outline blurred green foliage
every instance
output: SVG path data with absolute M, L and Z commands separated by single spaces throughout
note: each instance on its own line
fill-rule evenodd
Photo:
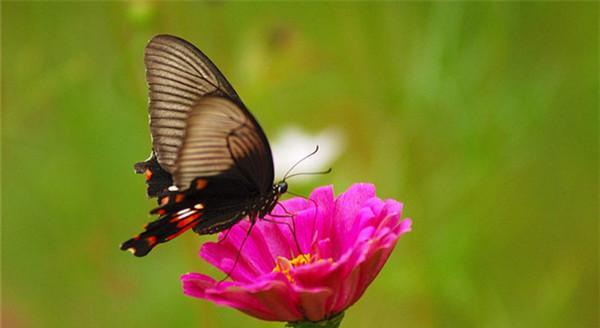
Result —
M 195 255 L 200 243 L 212 238 L 187 234 L 140 260 L 118 250 L 118 245 L 149 219 L 150 200 L 145 200 L 143 178 L 132 173 L 132 164 L 150 153 L 142 48 L 155 33 L 170 33 L 184 37 L 200 47 L 218 64 L 271 137 L 287 124 L 298 124 L 314 132 L 331 125 L 346 131 L 348 149 L 334 165 L 334 171 L 313 184 L 333 183 L 339 192 L 355 181 L 375 182 L 382 197 L 393 197 L 405 202 L 406 214 L 414 219 L 413 232 L 402 238 L 389 262 L 360 302 L 347 312 L 343 327 L 426 327 L 592 327 L 598 325 L 598 2 L 454 3 L 159 3 L 138 1 L 129 3 L 2 2 L 2 317 L 5 327 L 151 327 L 168 326 L 226 327 L 282 327 L 255 320 L 233 310 L 183 296 L 178 277 L 186 271 L 217 273 Z

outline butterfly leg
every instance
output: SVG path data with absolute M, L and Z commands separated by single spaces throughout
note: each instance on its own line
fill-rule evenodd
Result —
M 314 206 L 314 212 L 313 223 L 316 222 L 316 217 L 318 213 L 318 203 L 314 200 L 310 198 L 303 195 L 292 192 L 288 190 L 288 193 L 294 196 L 296 196 L 307 200 L 311 202 Z M 289 213 L 289 211 L 284 207 L 282 203 L 278 202 L 277 204 L 281 206 L 284 211 L 284 212 Z M 314 226 L 312 230 L 313 231 L 315 231 Z M 294 223 L 293 219 L 292 222 Z
M 314 200 L 306 196 L 299 194 L 293 192 L 288 190 L 287 192 L 292 195 L 295 196 L 305 199 L 309 201 L 314 205 L 315 211 L 315 217 L 316 217 L 318 210 L 318 203 Z M 280 204 L 279 202 L 278 204 Z M 285 209 L 284 210 L 285 212 Z
M 226 231 L 224 236 L 222 236 L 224 237 L 220 239 L 216 242 L 219 244 L 227 239 L 227 237 L 228 237 L 231 230 L 232 229 L 227 229 L 227 231 Z
M 229 278 L 234 271 L 238 263 L 243 248 L 246 242 L 249 237 L 252 230 L 256 221 L 252 220 L 250 220 L 251 224 L 248 230 L 244 239 L 241 244 L 233 264 L 232 268 L 227 272 L 226 276 L 219 281 L 218 284 L 222 283 L 224 281 Z
M 278 221 L 265 218 L 261 218 L 261 219 L 271 223 L 282 224 L 286 225 L 292 234 L 298 255 L 302 255 L 304 258 L 304 253 L 301 247 L 297 238 L 296 231 L 295 218 L 295 214 L 290 212 L 285 207 L 280 201 L 275 204 L 280 206 L 286 214 L 284 215 L 270 214 L 271 217 L 278 218 L 291 218 L 291 223 Z

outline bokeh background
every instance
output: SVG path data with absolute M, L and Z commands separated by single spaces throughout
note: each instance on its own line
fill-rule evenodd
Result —
M 186 234 L 140 260 L 118 250 L 118 245 L 150 219 L 147 213 L 153 202 L 145 198 L 143 178 L 132 173 L 132 163 L 146 158 L 150 150 L 143 62 L 143 46 L 156 33 L 170 33 L 185 37 L 209 55 L 223 71 L 271 137 L 292 123 L 312 133 L 333 127 L 344 132 L 346 149 L 333 164 L 333 173 L 291 188 L 306 194 L 315 186 L 332 183 L 339 192 L 357 180 L 374 182 L 380 195 L 404 201 L 407 215 L 414 219 L 413 232 L 404 236 L 380 276 L 346 316 L 343 327 L 449 327 L 598 327 L 598 2 L 459 3 L 174 3 L 137 2 L 87 3 L 2 2 L 2 319 L 4 327 L 282 327 L 280 323 L 264 323 L 235 311 L 182 295 L 178 275 L 190 271 L 217 273 L 195 255 L 201 243 L 212 238 Z

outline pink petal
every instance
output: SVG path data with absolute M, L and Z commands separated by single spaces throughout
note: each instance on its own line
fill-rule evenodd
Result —
M 333 225 L 333 216 L 335 209 L 335 203 L 333 187 L 331 186 L 316 188 L 311 194 L 310 199 L 316 202 L 318 211 L 317 217 L 315 221 L 315 225 L 313 228 L 318 239 L 324 239 L 330 237 Z
M 257 230 L 257 234 L 261 241 L 267 248 L 271 259 L 275 259 L 278 257 L 282 257 L 291 258 L 294 253 L 295 245 L 290 241 L 288 233 L 290 233 L 285 231 L 290 229 L 283 223 L 279 224 L 260 220 L 256 224 L 255 229 Z M 274 220 L 278 222 L 286 222 L 290 219 L 282 218 L 274 218 L 268 217 L 269 220 Z
M 341 311 L 350 306 L 350 302 L 359 288 L 361 268 L 360 266 L 354 268 L 348 275 L 344 276 L 344 283 L 339 285 L 333 298 L 332 312 L 336 313 Z
M 348 246 L 348 241 L 344 242 L 344 240 L 356 221 L 357 215 L 365 202 L 369 199 L 375 196 L 375 187 L 371 184 L 359 183 L 353 185 L 345 192 L 338 197 L 335 202 L 335 212 L 333 217 L 334 227 L 334 232 L 329 236 L 332 240 L 334 245 L 338 245 L 334 249 L 334 254 L 341 255 L 343 251 L 343 246 Z
M 324 287 L 322 288 L 304 288 L 294 284 L 294 292 L 298 294 L 300 306 L 302 307 L 304 316 L 311 321 L 318 321 L 326 317 L 329 311 L 327 303 L 334 292 L 329 288 Z
M 297 296 L 291 292 L 289 283 L 275 279 L 261 279 L 252 284 L 237 284 L 233 283 L 225 284 L 219 284 L 213 279 L 207 276 L 199 274 L 190 273 L 180 277 L 183 283 L 184 293 L 190 296 L 206 299 L 221 305 L 235 308 L 243 312 L 260 319 L 274 321 L 296 321 L 302 319 L 302 315 L 295 306 L 298 302 Z
M 339 231 L 347 231 L 346 226 L 350 226 L 354 223 L 354 219 L 359 210 L 363 207 L 366 201 L 374 197 L 375 197 L 375 189 L 374 185 L 365 183 L 358 183 L 352 185 L 349 189 L 340 195 L 335 202 L 336 210 L 334 214 L 337 225 L 343 229 Z
M 295 197 L 293 198 L 281 201 L 278 205 L 276 205 L 272 213 L 278 216 L 287 215 L 292 214 L 312 206 L 311 202 L 309 200 L 299 197 Z
M 239 250 L 232 245 L 224 242 L 220 243 L 214 242 L 208 242 L 201 247 L 200 256 L 209 263 L 216 267 L 225 274 L 229 274 L 233 280 L 238 281 L 251 282 L 258 274 L 257 270 L 247 261 L 245 257 L 240 256 L 234 270 L 232 271 Z
M 382 248 L 370 255 L 367 259 L 354 269 L 353 273 L 356 273 L 356 285 L 347 295 L 346 303 L 341 305 L 339 308 L 348 307 L 355 303 L 363 294 L 371 283 L 379 273 L 383 267 L 384 264 L 391 253 L 392 249 L 390 248 Z

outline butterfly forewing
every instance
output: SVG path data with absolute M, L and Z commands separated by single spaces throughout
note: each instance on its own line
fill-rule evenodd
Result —
M 177 153 L 182 144 L 186 122 L 187 115 L 193 106 L 203 97 L 209 94 L 219 94 L 239 103 L 239 98 L 234 90 L 217 68 L 201 51 L 186 41 L 170 35 L 160 35 L 155 37 L 150 41 L 145 50 L 145 58 L 146 74 L 149 90 L 149 99 L 150 125 L 154 150 L 158 161 L 165 170 L 172 172 L 177 158 Z

